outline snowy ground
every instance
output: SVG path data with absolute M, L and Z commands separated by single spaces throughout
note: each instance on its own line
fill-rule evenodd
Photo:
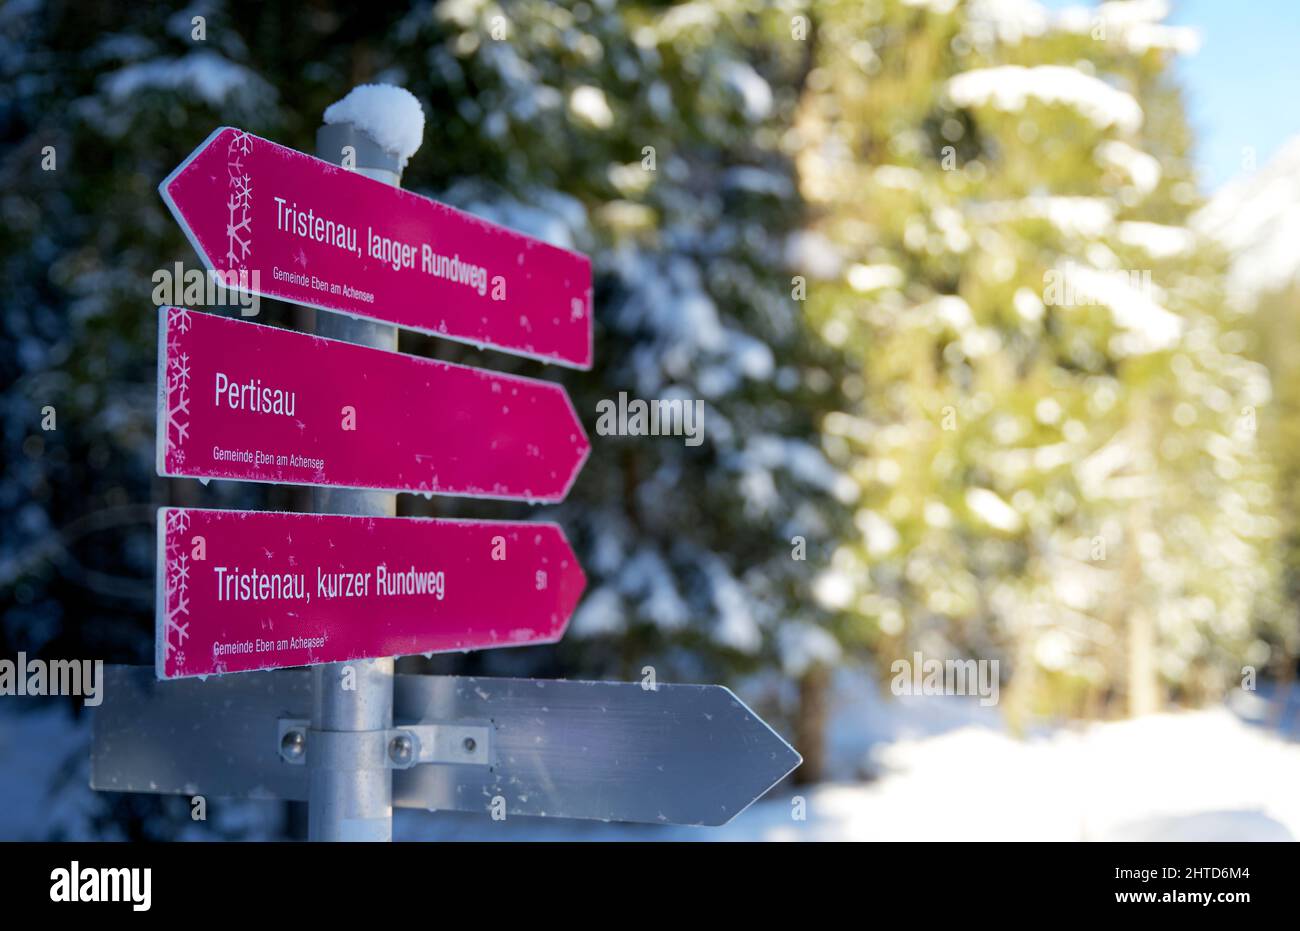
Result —
M 830 733 L 834 781 L 808 790 L 782 786 L 723 828 L 665 828 L 516 818 L 494 823 L 484 816 L 399 811 L 394 821 L 396 839 L 525 840 L 1291 840 L 1300 836 L 1300 743 L 1268 728 L 1272 707 L 1262 698 L 1246 694 L 1230 707 L 1159 715 L 1138 720 L 1051 729 L 1023 740 L 1009 734 L 995 711 L 963 699 L 923 697 L 884 700 L 862 675 L 840 674 Z M 85 785 L 88 730 L 54 709 L 19 715 L 15 699 L 0 701 L 0 839 L 43 837 L 50 831 L 74 838 L 87 837 L 94 799 Z M 264 809 L 268 824 L 278 824 L 279 806 L 244 802 L 248 812 Z M 805 798 L 806 820 L 794 818 L 796 794 Z
M 963 699 L 928 697 L 883 700 L 863 676 L 840 675 L 831 729 L 833 781 L 808 790 L 783 784 L 728 825 L 720 828 L 664 828 L 515 819 L 501 824 L 470 816 L 400 812 L 394 828 L 399 839 L 735 840 L 1288 840 L 1300 837 L 1300 744 L 1250 722 L 1268 720 L 1267 702 L 1254 697 L 1227 708 L 1159 715 L 1137 720 L 1050 730 L 1024 741 L 1008 734 L 996 711 Z M 793 798 L 801 793 L 806 801 L 806 820 L 795 820 Z
M 66 699 L 54 704 L 38 698 L 0 697 L 0 840 L 54 839 L 64 837 L 88 839 L 95 798 L 89 787 L 89 719 L 74 722 L 66 710 Z

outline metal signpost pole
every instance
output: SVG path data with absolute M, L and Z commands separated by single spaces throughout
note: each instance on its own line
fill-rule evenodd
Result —
M 387 766 L 385 732 L 392 727 L 394 661 L 393 657 L 321 665 L 314 668 L 312 730 L 307 757 L 311 774 L 308 816 L 310 841 L 391 841 L 392 771 Z M 317 156 L 339 165 L 351 147 L 357 172 L 392 186 L 400 186 L 401 168 L 400 160 L 350 123 L 322 125 L 317 134 Z M 318 335 L 389 351 L 398 349 L 398 329 L 392 326 L 330 313 L 317 313 L 315 331 Z M 313 509 L 318 512 L 350 515 L 391 517 L 396 515 L 396 495 L 382 492 L 321 488 L 313 492 Z

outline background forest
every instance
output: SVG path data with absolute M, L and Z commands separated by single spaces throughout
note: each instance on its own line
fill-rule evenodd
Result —
M 566 503 L 550 508 L 401 495 L 399 514 L 553 519 L 567 528 L 590 582 L 565 641 L 554 647 L 402 660 L 407 671 L 606 678 L 729 682 L 804 753 L 801 784 L 845 776 L 834 768 L 835 708 L 846 674 L 865 691 L 888 695 L 892 665 L 910 657 L 998 660 L 1001 720 L 1017 736 L 1045 723 L 1094 721 L 1216 705 L 1236 692 L 1264 689 L 1282 719 L 1300 644 L 1300 376 L 1296 372 L 1295 267 L 1265 262 L 1295 204 L 1298 150 L 1206 205 L 1192 163 L 1194 140 L 1173 63 L 1197 44 L 1191 30 L 1166 24 L 1166 3 L 1128 0 L 1052 12 L 1029 0 L 719 0 L 715 2 L 548 2 L 90 4 L 13 0 L 0 7 L 0 365 L 3 477 L 0 481 L 0 653 L 146 663 L 153 657 L 154 512 L 160 504 L 307 510 L 305 489 L 160 479 L 153 470 L 156 350 L 152 272 L 197 260 L 155 187 L 217 125 L 232 125 L 309 153 L 324 109 L 360 82 L 398 83 L 422 102 L 428 127 L 403 186 L 593 257 L 596 280 L 596 368 L 573 373 L 404 332 L 405 352 L 563 381 L 592 437 L 593 454 Z M 39 795 L 39 835 L 176 836 L 184 800 L 85 795 L 83 730 L 71 730 Z M 705 441 L 595 435 L 596 404 L 619 395 L 704 400 Z M 269 827 L 240 809 L 183 830 L 241 836 L 301 830 L 294 815 Z M 266 300 L 259 321 L 310 330 L 313 312 Z M 57 429 L 42 429 L 44 407 L 57 410 Z

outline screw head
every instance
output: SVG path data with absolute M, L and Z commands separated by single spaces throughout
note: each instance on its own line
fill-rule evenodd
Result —
M 283 735 L 281 745 L 281 752 L 288 759 L 295 760 L 301 758 L 305 751 L 305 736 L 301 730 L 290 730 Z
M 388 750 L 390 759 L 395 763 L 403 765 L 410 762 L 413 757 L 414 747 L 411 738 L 407 735 L 399 735 L 391 739 Z
M 473 753 L 476 749 L 477 744 L 474 738 L 470 737 L 466 737 L 463 741 L 463 747 L 466 753 Z

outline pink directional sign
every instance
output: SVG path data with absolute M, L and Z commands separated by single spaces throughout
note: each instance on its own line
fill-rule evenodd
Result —
M 177 308 L 160 311 L 157 467 L 160 475 L 318 485 L 553 502 L 563 500 L 590 451 L 590 444 L 563 387 L 550 382 L 504 375 Z
M 555 524 L 361 517 L 267 512 L 164 508 L 158 516 L 157 675 L 164 679 L 390 656 L 547 643 L 559 640 L 584 588 L 586 578 L 560 528 Z
M 227 126 L 217 130 L 160 185 L 161 194 L 205 263 L 228 283 L 265 296 L 385 322 L 447 338 L 575 367 L 589 368 L 592 361 L 592 286 L 590 259 Z

